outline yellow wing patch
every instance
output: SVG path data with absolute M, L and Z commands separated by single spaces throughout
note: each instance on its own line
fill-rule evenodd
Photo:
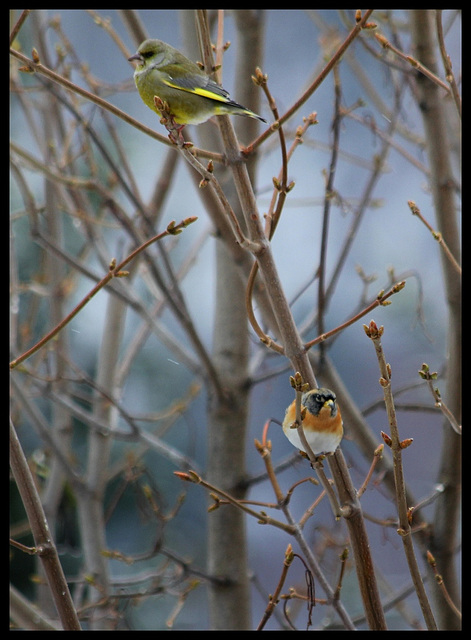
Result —
M 188 88 L 174 84 L 166 80 L 162 81 L 168 86 L 175 89 L 185 91 L 189 93 L 194 94 L 224 103 L 230 102 L 228 99 L 213 92 L 199 87 Z

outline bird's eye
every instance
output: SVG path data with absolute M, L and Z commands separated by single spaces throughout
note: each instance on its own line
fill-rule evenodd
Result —
M 142 52 L 141 55 L 145 58 L 149 58 L 154 54 L 150 51 L 145 51 L 147 52 Z

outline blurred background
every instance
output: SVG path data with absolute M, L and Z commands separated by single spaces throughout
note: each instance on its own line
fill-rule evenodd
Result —
M 447 311 L 439 244 L 406 204 L 413 199 L 433 227 L 435 223 L 421 116 L 410 84 L 403 89 L 398 108 L 394 100 L 400 79 L 393 66 L 401 61 L 386 56 L 371 32 L 364 31 L 349 49 L 338 68 L 343 110 L 326 260 L 326 278 L 329 283 L 394 116 L 398 117 L 384 165 L 334 287 L 325 319 L 325 331 L 337 327 L 396 281 L 406 279 L 406 289 L 325 344 L 328 354 L 380 445 L 380 430 L 389 432 L 374 350 L 361 325 L 373 319 L 385 328 L 383 344 L 391 368 L 401 437 L 415 439 L 403 456 L 406 481 L 419 502 L 435 492 L 441 448 L 448 429 L 418 371 L 424 362 L 440 374 L 437 384 L 443 393 L 447 343 Z M 181 594 L 181 576 L 167 576 L 168 589 L 153 591 L 144 577 L 170 563 L 169 556 L 150 553 L 162 529 L 161 544 L 193 567 L 205 571 L 208 497 L 203 488 L 179 482 L 172 472 L 189 468 L 154 450 L 139 451 L 135 442 L 115 441 L 109 465 L 123 468 L 109 482 L 106 505 L 109 510 L 106 532 L 107 547 L 129 557 L 149 554 L 149 558 L 128 564 L 118 557 L 110 559 L 110 575 L 122 580 L 120 593 L 149 590 L 149 596 L 119 601 L 120 629 L 165 629 Z M 326 175 L 331 158 L 334 91 L 332 73 L 284 127 L 289 146 L 304 117 L 316 111 L 318 124 L 310 127 L 289 163 L 289 180 L 294 180 L 272 246 L 283 286 L 305 340 L 316 338 L 315 310 Z M 50 66 L 85 87 L 84 73 L 95 81 L 97 93 L 146 126 L 166 136 L 158 117 L 141 102 L 133 83 L 133 69 L 112 35 L 116 33 L 131 55 L 137 49 L 119 11 L 46 10 L 23 24 L 17 46 L 27 57 L 43 38 L 51 52 Z M 174 415 L 160 436 L 204 475 L 206 460 L 206 384 L 161 337 L 152 332 L 133 356 L 121 389 L 120 405 L 147 430 L 167 424 L 162 414 Z M 264 10 L 264 59 L 253 61 L 268 77 L 268 85 L 281 115 L 298 99 L 354 25 L 354 12 L 339 10 Z M 216 282 L 213 227 L 186 165 L 179 161 L 156 225 L 156 234 L 171 221 L 197 215 L 199 220 L 178 237 L 165 239 L 166 254 L 176 273 L 192 260 L 179 284 L 203 344 L 211 351 Z M 38 246 L 18 175 L 13 172 L 10 189 L 12 254 L 12 358 L 18 356 L 53 326 L 48 285 L 43 279 L 44 245 Z M 268 352 L 251 333 L 251 393 L 246 455 L 248 476 L 263 476 L 264 464 L 253 445 L 267 420 L 281 421 L 294 395 L 287 378 L 292 372 L 287 360 Z M 143 203 L 150 200 L 172 150 L 98 107 L 75 96 L 75 103 L 120 166 L 124 165 L 106 122 L 111 121 Z M 100 277 L 107 272 L 103 257 L 122 259 L 130 246 L 127 233 L 112 217 L 98 210 L 81 214 L 95 218 L 96 227 L 85 224 L 81 215 L 70 215 L 71 202 L 60 204 L 62 247 Z M 381 521 L 395 518 L 395 505 L 381 486 L 380 472 L 362 498 L 376 569 L 385 595 L 409 586 L 410 578 L 395 527 L 381 526 Z M 255 628 L 278 581 L 288 538 L 284 532 L 247 519 L 249 562 L 253 572 L 253 623 Z M 69 360 L 93 380 L 106 327 L 108 292 L 102 289 L 65 329 Z M 12 142 L 35 158 L 45 151 L 33 129 L 42 127 L 41 110 L 26 111 L 21 100 L 44 101 L 45 95 L 35 75 L 20 74 L 13 59 L 10 127 Z M 334 583 L 338 572 L 338 548 L 348 541 L 345 525 L 334 521 L 329 505 L 323 500 L 306 527 L 306 535 Z M 64 569 L 77 595 L 81 556 L 73 494 L 64 492 L 56 534 Z M 45 416 L 51 416 L 54 400 L 47 393 L 48 355 L 39 353 L 13 374 Z M 140 10 L 138 14 L 150 36 L 164 40 L 189 55 L 192 48 L 183 36 L 181 12 L 173 10 Z M 273 135 L 261 146 L 255 186 L 260 215 L 267 211 L 281 163 L 279 141 Z M 91 165 L 110 189 L 114 188 L 98 156 L 90 161 L 74 115 L 65 113 L 70 145 L 67 154 L 55 149 L 55 167 L 75 153 L 75 173 L 86 178 Z M 50 453 L 23 410 L 13 407 L 21 442 L 41 485 L 45 484 Z M 190 630 L 210 628 L 204 581 L 185 595 L 184 606 L 175 617 L 173 629 Z M 408 11 L 395 10 L 372 15 L 380 30 L 406 53 L 412 52 Z M 224 11 L 224 41 L 232 42 L 224 56 L 222 75 L 224 86 L 238 102 L 234 84 L 238 54 L 238 35 L 231 11 Z M 13 550 L 10 576 L 14 585 L 34 601 L 36 591 L 34 559 Z M 67 265 L 64 283 L 64 312 L 70 311 L 93 286 L 93 280 Z M 461 70 L 461 29 L 459 12 L 443 11 L 447 50 L 458 78 Z M 361 454 L 347 423 L 342 447 L 356 487 L 362 484 L 371 461 Z M 16 163 L 39 207 L 48 201 L 43 172 L 15 153 Z M 133 295 L 150 310 L 160 294 L 142 266 L 132 283 Z M 403 600 L 407 613 L 388 612 L 389 628 L 411 628 L 421 613 L 414 594 Z M 142 315 L 129 307 L 119 352 L 124 359 L 142 324 Z M 85 464 L 88 426 L 75 415 L 72 450 L 75 464 Z M 274 462 L 284 461 L 294 453 L 275 421 L 269 427 Z M 191 349 L 187 336 L 168 309 L 164 309 L 158 321 L 184 350 Z M 284 490 L 310 473 L 307 462 L 298 458 L 278 475 Z M 342 595 L 352 616 L 362 613 L 354 572 L 348 570 Z M 298 518 L 313 501 L 313 486 L 305 483 L 296 490 L 293 511 Z M 250 485 L 249 499 L 273 503 L 274 495 L 270 483 L 263 479 Z M 156 518 L 135 486 L 142 482 L 151 487 L 160 512 Z M 302 590 L 305 584 L 303 564 L 295 562 L 287 581 Z M 12 486 L 12 525 L 18 527 L 24 516 Z M 87 409 L 92 391 L 83 383 L 75 402 Z M 131 220 L 135 214 L 132 204 L 122 191 L 115 196 Z M 450 131 L 456 144 L 456 117 L 452 101 L 448 102 Z M 270 123 L 274 119 L 262 95 L 260 113 Z M 316 625 L 325 624 L 330 613 L 315 610 Z M 266 629 L 279 629 L 282 622 L 273 617 Z M 165 520 L 184 495 L 185 499 L 174 517 Z M 196 141 L 199 132 L 191 126 L 184 130 Z M 459 149 L 455 149 L 456 179 L 459 175 Z M 425 518 L 432 516 L 433 504 L 422 511 Z M 297 619 L 303 629 L 303 606 Z M 179 415 L 174 406 L 187 403 Z

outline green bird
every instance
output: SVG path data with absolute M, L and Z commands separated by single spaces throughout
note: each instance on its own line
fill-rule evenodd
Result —
M 167 103 L 176 124 L 202 124 L 214 115 L 231 114 L 254 118 L 266 123 L 266 120 L 249 109 L 231 100 L 227 91 L 215 82 L 194 63 L 173 47 L 157 39 L 147 39 L 139 47 L 136 53 L 127 60 L 137 62 L 134 74 L 135 84 L 144 103 L 160 116 L 161 115 L 154 103 L 154 95 Z

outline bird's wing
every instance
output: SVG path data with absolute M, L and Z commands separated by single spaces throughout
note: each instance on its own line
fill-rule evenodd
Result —
M 162 80 L 167 86 L 185 91 L 225 103 L 230 102 L 229 94 L 226 90 L 208 77 L 204 75 L 194 74 L 188 74 L 183 77 L 174 77 L 171 72 L 171 68 L 165 70 L 167 77 Z

